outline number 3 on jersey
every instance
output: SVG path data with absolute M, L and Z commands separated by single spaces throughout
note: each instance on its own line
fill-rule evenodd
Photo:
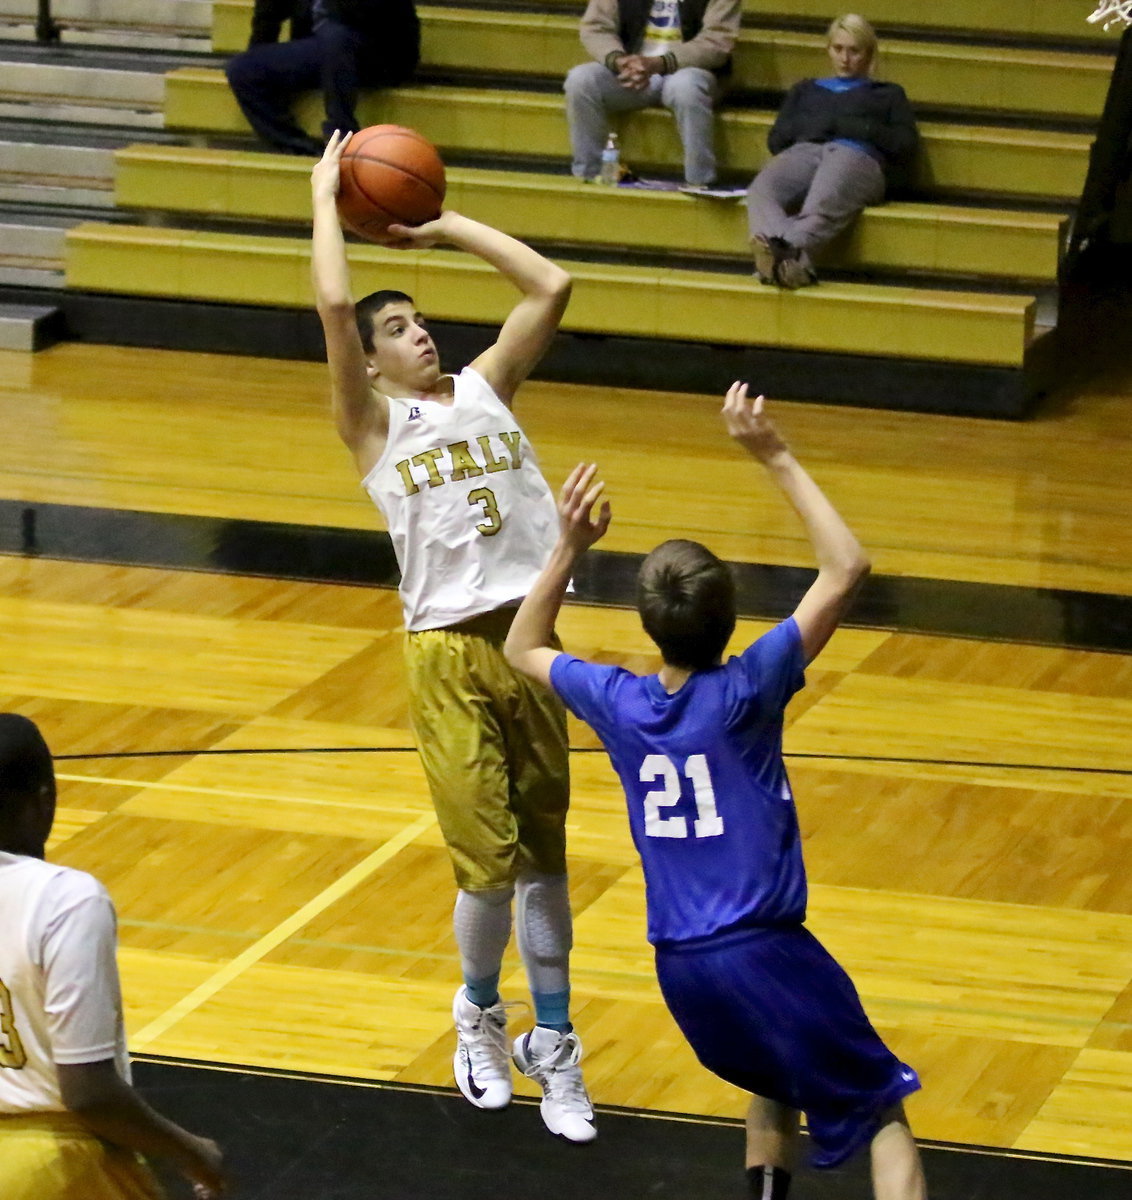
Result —
M 489 488 L 483 487 L 472 490 L 468 494 L 468 505 L 482 504 L 484 521 L 475 527 L 484 536 L 492 536 L 501 529 L 503 521 L 502 515 L 499 511 L 494 493 Z
M 14 1022 L 14 1014 L 10 992 L 0 979 L 0 1068 L 21 1069 L 26 1065 L 27 1059 L 25 1051 Z
M 678 803 L 681 797 L 681 782 L 677 766 L 665 755 L 650 754 L 642 762 L 639 778 L 642 783 L 661 781 L 662 787 L 650 791 L 644 796 L 645 832 L 649 837 L 688 838 L 687 819 L 683 816 L 663 814 L 662 810 Z M 689 756 L 685 762 L 684 773 L 691 782 L 697 814 L 693 824 L 693 837 L 700 838 L 718 836 L 724 832 L 723 821 L 717 811 L 715 794 L 706 758 L 703 754 Z

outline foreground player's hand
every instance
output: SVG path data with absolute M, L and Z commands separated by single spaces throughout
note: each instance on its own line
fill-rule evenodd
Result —
M 192 1182 L 194 1200 L 217 1200 L 227 1192 L 227 1182 L 223 1169 L 223 1156 L 219 1145 L 211 1139 L 188 1134 L 192 1159 L 182 1167 L 184 1175 Z
M 344 134 L 336 130 L 327 144 L 322 156 L 312 170 L 311 178 L 312 192 L 316 198 L 327 197 L 332 199 L 338 195 L 340 178 L 340 161 L 343 153 L 352 136 L 350 132 Z
M 762 394 L 749 400 L 747 383 L 736 382 L 732 384 L 727 393 L 721 410 L 727 432 L 760 462 L 767 463 L 777 455 L 788 451 L 788 447 L 764 412 L 765 398 Z
M 594 507 L 604 490 L 604 482 L 595 480 L 597 464 L 578 464 L 563 485 L 559 495 L 560 539 L 574 554 L 580 555 L 602 537 L 608 529 L 611 517 L 611 509 L 608 501 L 602 501 L 600 508 L 595 515 Z

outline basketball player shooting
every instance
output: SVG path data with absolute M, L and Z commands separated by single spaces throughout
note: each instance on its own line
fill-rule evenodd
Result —
M 543 1088 L 541 1115 L 550 1132 L 581 1143 L 597 1136 L 580 1069 L 581 1046 L 569 1020 L 568 956 L 573 936 L 564 857 L 568 778 L 565 712 L 558 699 L 511 670 L 503 656 L 503 643 L 519 602 L 548 560 L 557 535 L 557 509 L 529 443 L 510 410 L 517 390 L 547 350 L 569 300 L 571 281 L 567 274 L 523 243 L 450 210 L 419 226 L 390 225 L 388 234 L 404 247 L 454 246 L 486 261 L 515 286 L 520 296 L 493 344 L 458 375 L 443 374 L 428 326 L 407 294 L 381 290 L 354 304 L 336 200 L 341 157 L 349 139 L 334 135 L 312 174 L 314 288 L 327 346 L 333 416 L 340 436 L 352 454 L 364 488 L 386 517 L 400 569 L 410 710 L 420 754 L 458 885 L 454 921 L 463 977 L 452 1007 L 458 1037 L 453 1069 L 460 1091 L 477 1108 L 501 1108 L 511 1100 L 511 1059 Z M 519 948 L 532 994 L 537 1026 L 511 1045 L 498 987 L 502 958 L 511 933 L 513 898 Z

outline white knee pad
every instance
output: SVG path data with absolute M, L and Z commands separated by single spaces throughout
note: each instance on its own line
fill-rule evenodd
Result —
M 568 959 L 572 944 L 572 918 L 569 904 L 568 883 L 566 875 L 546 875 L 530 873 L 520 877 L 516 887 L 517 901 L 516 919 L 518 943 L 533 993 L 552 993 L 565 990 L 569 986 Z

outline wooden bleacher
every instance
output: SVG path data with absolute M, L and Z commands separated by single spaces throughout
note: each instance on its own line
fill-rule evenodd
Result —
M 577 4 L 556 4 L 547 12 L 424 7 L 421 82 L 361 98 L 359 121 L 412 125 L 436 143 L 450 165 L 449 205 L 545 247 L 573 270 L 578 283 L 564 329 L 622 339 L 666 339 L 674 329 L 696 345 L 744 345 L 796 355 L 800 370 L 824 356 L 857 356 L 889 371 L 895 389 L 908 362 L 1001 371 L 986 412 L 1018 416 L 1044 384 L 1052 305 L 1068 217 L 1087 171 L 1091 122 L 1101 107 L 1112 59 L 1108 43 L 1062 0 L 981 5 L 945 0 L 927 17 L 882 4 L 869 11 L 881 28 L 884 77 L 899 80 L 922 110 L 922 150 L 911 193 L 869 211 L 824 259 L 820 286 L 791 294 L 761 287 L 748 272 L 744 206 L 668 192 L 599 188 L 570 179 L 560 77 L 585 55 L 577 40 Z M 218 67 L 188 66 L 166 76 L 165 126 L 190 138 L 192 146 L 138 144 L 116 152 L 116 204 L 148 223 L 83 224 L 69 234 L 67 285 L 91 291 L 309 309 L 306 257 L 309 162 L 258 152 Z M 774 95 L 822 66 L 824 6 L 781 0 L 775 14 L 749 9 L 736 58 L 735 104 L 723 107 L 717 123 L 721 168 L 734 180 L 747 179 L 766 158 L 765 137 L 775 113 Z M 367 280 L 416 280 L 429 315 L 458 324 L 498 321 L 510 299 L 477 264 L 445 250 L 408 254 L 359 245 L 351 251 L 359 290 Z M 644 174 L 677 174 L 681 148 L 669 113 L 650 109 L 623 122 L 622 156 Z M 249 0 L 222 0 L 214 6 L 213 48 L 228 52 L 247 43 Z M 319 96 L 299 100 L 300 121 L 313 133 L 321 120 Z M 979 411 L 976 374 L 963 411 Z

